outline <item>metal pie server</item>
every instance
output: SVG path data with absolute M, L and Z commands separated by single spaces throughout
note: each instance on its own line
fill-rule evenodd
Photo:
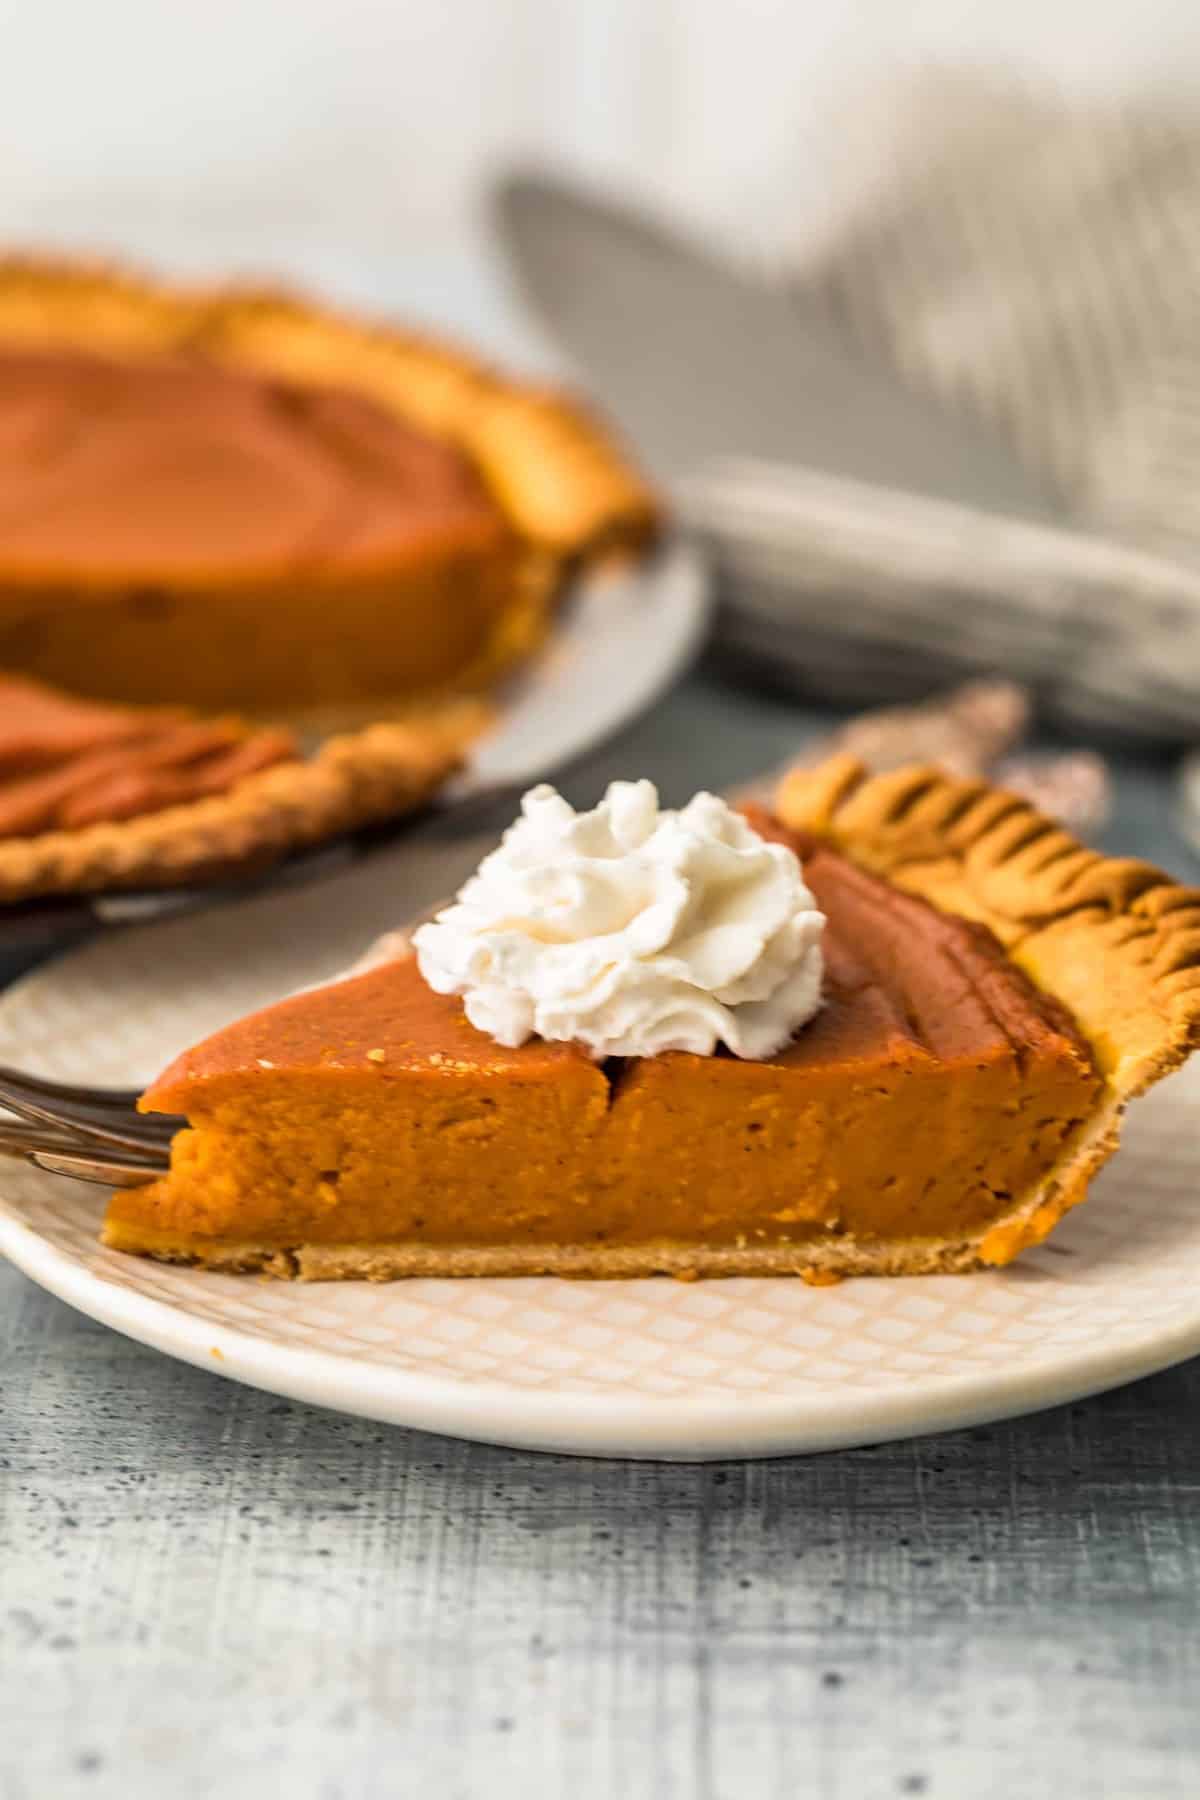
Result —
M 496 226 L 524 295 L 675 500 L 679 515 L 708 550 L 721 601 L 722 654 L 786 691 L 859 705 L 895 702 L 984 673 L 1032 682 L 1041 708 L 1094 734 L 1187 741 L 1200 718 L 1200 570 L 1107 531 L 1102 521 L 1081 517 L 997 432 L 911 388 L 885 357 L 858 346 L 812 293 L 746 271 L 649 218 L 543 175 L 518 173 L 496 189 Z
M 571 356 L 649 466 L 668 488 L 716 458 L 745 457 L 818 469 L 830 475 L 1044 523 L 1064 519 L 1062 503 L 1000 439 L 909 388 L 886 363 L 861 354 L 819 304 L 781 285 L 752 277 L 653 220 L 544 175 L 517 173 L 499 185 L 494 198 L 496 225 L 527 302 Z

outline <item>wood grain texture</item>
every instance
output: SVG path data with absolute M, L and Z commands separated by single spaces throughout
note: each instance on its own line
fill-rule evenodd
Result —
M 1093 1403 L 954 1437 L 806 1460 L 699 1468 L 591 1463 L 507 1453 L 389 1430 L 277 1401 L 170 1362 L 81 1319 L 8 1272 L 0 1289 L 5 1321 L 4 1679 L 0 1691 L 5 1800 L 64 1795 L 252 1798 L 275 1791 L 317 1800 L 364 1800 L 404 1793 L 661 1797 L 970 1795 L 1192 1796 L 1198 1780 L 1196 1591 L 1200 1576 L 1200 1374 L 1194 1364 Z
M 931 1440 L 799 1460 L 691 1468 L 536 1457 L 435 1439 L 306 1409 L 168 1361 L 81 1318 L 7 1269 L 0 1271 L 0 1800 L 386 1800 L 413 1793 L 445 1800 L 797 1800 L 883 1800 L 906 1795 L 993 1800 L 1188 1800 L 1200 1790 L 1200 1363 L 1041 1417 Z M 581 800 L 611 773 L 656 772 L 673 800 L 696 780 L 734 781 L 785 753 L 802 720 L 695 682 L 565 786 Z M 1114 845 L 1179 864 L 1165 836 L 1166 790 L 1151 773 L 1127 768 Z

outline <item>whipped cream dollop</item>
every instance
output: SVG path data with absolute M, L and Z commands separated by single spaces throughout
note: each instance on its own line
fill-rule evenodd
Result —
M 413 942 L 423 977 L 436 992 L 461 995 L 469 1022 L 503 1045 L 516 1047 L 531 1037 L 578 1041 L 598 1059 L 610 1056 L 651 1056 L 671 1049 L 711 1055 L 720 1043 L 741 1058 L 763 1058 L 778 1050 L 821 1004 L 823 920 L 792 850 L 765 840 L 714 794 L 699 793 L 681 811 L 662 810 L 652 782 L 613 782 L 597 808 L 580 814 L 548 784 L 525 794 L 520 816 L 451 905 L 415 933 Z

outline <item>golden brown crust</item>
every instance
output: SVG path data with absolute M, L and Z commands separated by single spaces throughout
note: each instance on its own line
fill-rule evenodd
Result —
M 452 724 L 430 724 L 376 724 L 358 732 L 328 740 L 310 761 L 282 763 L 244 779 L 224 794 L 129 820 L 0 841 L 0 902 L 10 902 L 42 895 L 169 887 L 261 861 L 265 863 L 345 831 L 411 810 L 429 797 L 461 762 L 462 737 Z
M 156 283 L 126 270 L 50 258 L 0 257 L 0 343 L 74 345 L 118 353 L 194 349 L 213 359 L 314 383 L 355 386 L 419 426 L 458 445 L 477 464 L 506 514 L 524 537 L 562 557 L 575 557 L 603 545 L 641 543 L 654 532 L 660 515 L 657 499 L 603 427 L 571 396 L 503 376 L 466 351 L 381 322 L 365 322 L 284 292 L 233 287 L 191 290 Z
M 258 1273 L 281 1279 L 322 1280 L 551 1276 L 586 1279 L 633 1279 L 663 1275 L 681 1279 L 759 1276 L 798 1276 L 817 1285 L 851 1276 L 962 1272 L 979 1266 L 978 1245 L 968 1240 L 952 1243 L 918 1240 L 867 1243 L 833 1237 L 801 1246 L 685 1247 L 674 1244 L 605 1247 L 592 1244 L 447 1246 L 394 1243 L 277 1245 L 245 1241 L 174 1238 L 109 1217 L 102 1228 L 102 1241 L 110 1248 L 163 1261 L 232 1273 Z
M 1103 855 L 1085 847 L 1018 797 L 979 782 L 916 766 L 873 777 L 850 756 L 787 774 L 775 799 L 783 823 L 827 837 L 854 860 L 942 909 L 986 924 L 1035 983 L 1066 1005 L 1091 1045 L 1111 1090 L 1126 1100 L 1181 1063 L 1200 1040 L 1200 889 L 1181 886 L 1149 863 Z
M 187 344 L 195 334 L 199 308 L 198 298 L 183 291 L 163 289 L 107 262 L 12 254 L 0 258 L 0 342 L 30 346 L 53 344 L 92 348 L 116 353 L 155 349 L 170 350 Z
M 1015 963 L 1043 990 L 1066 1006 L 1087 1041 L 1105 1081 L 1106 1106 L 1085 1139 L 1073 1147 L 1045 1189 L 1027 1197 L 976 1245 L 977 1261 L 1004 1263 L 1028 1244 L 1041 1241 L 1068 1208 L 1084 1198 L 1090 1178 L 1117 1146 L 1120 1116 L 1127 1102 L 1182 1064 L 1200 1041 L 1200 889 L 1180 885 L 1151 865 L 1089 850 L 1016 795 L 923 766 L 872 776 L 854 757 L 841 754 L 814 768 L 797 768 L 784 777 L 776 796 L 776 812 L 787 826 L 826 837 L 851 859 L 947 912 L 979 921 L 991 929 Z

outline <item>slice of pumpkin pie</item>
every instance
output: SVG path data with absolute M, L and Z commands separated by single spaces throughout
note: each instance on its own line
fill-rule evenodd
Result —
M 526 796 L 521 818 L 453 904 L 387 961 L 243 1019 L 183 1056 L 146 1093 L 145 1109 L 187 1115 L 164 1180 L 114 1196 L 103 1231 L 109 1246 L 175 1260 L 307 1278 L 553 1273 L 585 1276 L 795 1274 L 808 1278 L 966 1270 L 1006 1262 L 1047 1235 L 1114 1149 L 1125 1103 L 1184 1060 L 1200 1034 L 1200 897 L 1147 866 L 1086 851 L 1012 795 L 923 768 L 873 778 L 844 756 L 784 780 L 773 811 L 738 815 L 707 794 L 677 813 L 661 812 L 650 783 L 617 783 L 595 811 L 579 815 L 548 788 Z

